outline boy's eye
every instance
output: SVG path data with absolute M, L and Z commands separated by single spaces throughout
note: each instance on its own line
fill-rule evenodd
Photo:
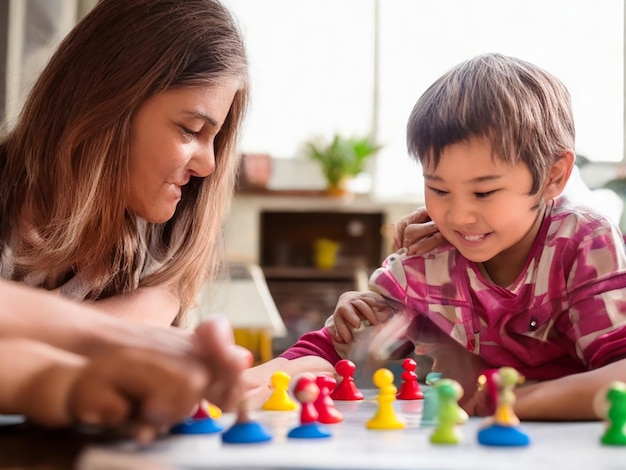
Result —
M 492 195 L 496 192 L 496 190 L 492 190 L 492 191 L 483 192 L 479 192 L 475 193 L 476 198 L 481 199 L 486 198 Z
M 448 194 L 448 192 L 443 190 L 440 190 L 436 188 L 430 187 L 428 187 L 428 189 L 438 196 L 444 196 Z

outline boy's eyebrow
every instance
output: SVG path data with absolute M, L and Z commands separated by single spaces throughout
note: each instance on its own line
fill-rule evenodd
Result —
M 480 176 L 472 179 L 467 182 L 474 183 L 480 183 L 492 181 L 500 179 L 504 176 L 501 175 L 486 175 L 484 176 Z M 440 176 L 423 173 L 424 179 L 430 181 L 443 182 L 444 180 Z
M 215 127 L 220 127 L 219 123 L 213 118 L 210 116 L 198 111 L 184 111 L 184 113 L 191 116 L 195 118 L 201 119 L 205 121 Z

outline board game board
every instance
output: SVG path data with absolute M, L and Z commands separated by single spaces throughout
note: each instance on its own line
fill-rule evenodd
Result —
M 106 463 L 127 462 L 126 468 L 177 469 L 243 468 L 266 469 L 468 469 L 530 469 L 534 470 L 564 468 L 614 469 L 623 468 L 626 460 L 626 447 L 603 446 L 599 441 L 605 425 L 601 422 L 545 423 L 523 422 L 522 426 L 532 440 L 528 447 L 489 447 L 478 444 L 476 435 L 484 419 L 472 418 L 460 427 L 464 441 L 456 445 L 435 445 L 429 439 L 434 427 L 425 427 L 420 424 L 423 401 L 394 401 L 394 408 L 407 424 L 406 429 L 378 431 L 367 429 L 365 424 L 377 411 L 376 390 L 364 390 L 365 398 L 362 402 L 334 401 L 344 416 L 343 422 L 329 425 L 332 435 L 329 439 L 287 439 L 287 432 L 299 423 L 299 411 L 253 411 L 252 418 L 265 426 L 272 435 L 272 441 L 255 444 L 223 444 L 219 433 L 206 435 L 171 435 L 143 448 L 131 442 L 88 449 L 81 460 L 81 469 L 88 470 L 107 468 Z M 234 421 L 235 415 L 227 413 L 217 420 L 227 429 Z

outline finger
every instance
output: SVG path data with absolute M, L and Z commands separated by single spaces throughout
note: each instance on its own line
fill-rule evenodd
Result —
M 363 309 L 361 314 L 369 320 L 372 325 L 375 325 L 386 322 L 394 313 L 394 309 L 388 301 L 378 294 L 372 293 L 372 296 L 364 297 L 363 301 L 367 303 L 370 308 L 367 310 Z
M 336 333 L 340 339 L 339 343 L 340 342 L 345 344 L 350 343 L 353 339 L 352 328 L 340 319 L 335 322 Z
M 370 304 L 364 300 L 354 301 L 353 306 L 358 316 L 358 324 L 350 323 L 355 328 L 361 328 L 363 320 L 367 320 L 370 325 L 375 325 L 379 323 L 379 320 L 375 310 L 386 307 L 384 304 L 374 303 L 374 307 L 370 306 Z
M 419 224 L 409 224 L 406 228 L 404 232 L 403 244 L 406 246 L 411 244 L 420 239 L 433 234 L 439 230 L 433 221 L 423 223 Z
M 445 239 L 440 232 L 437 232 L 432 235 L 425 237 L 414 242 L 406 246 L 408 249 L 408 255 L 422 255 L 427 253 L 431 251 L 445 243 Z
M 90 425 L 107 426 L 116 426 L 121 424 L 128 420 L 131 414 L 131 407 L 127 400 L 108 384 L 103 384 L 96 381 L 89 381 L 88 383 L 84 382 L 78 383 L 72 392 L 70 401 L 72 409 L 72 413 L 79 422 Z
M 328 331 L 335 342 L 340 343 L 344 343 L 344 341 L 337 329 L 337 327 L 335 323 L 335 317 L 336 316 L 332 315 L 326 320 L 324 327 L 325 326 Z
M 205 398 L 224 410 L 232 409 L 237 403 L 241 387 L 241 377 L 244 371 L 250 364 L 250 352 L 234 344 L 233 333 L 228 320 L 220 315 L 212 315 L 195 328 L 195 338 L 197 353 L 209 372 L 209 382 L 205 392 Z
M 405 231 L 409 225 L 414 224 L 423 224 L 430 220 L 425 206 L 422 206 L 403 218 L 396 224 L 396 228 L 394 234 L 394 242 L 397 249 L 401 248 L 406 245 L 404 243 L 404 239 Z

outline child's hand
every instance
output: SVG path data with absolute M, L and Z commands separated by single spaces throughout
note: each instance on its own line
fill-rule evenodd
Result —
M 333 314 L 326 322 L 326 326 L 330 332 L 334 340 L 339 343 L 348 344 L 354 339 L 353 330 L 359 330 L 362 326 L 363 321 L 369 322 L 369 325 L 376 325 L 386 321 L 393 312 L 388 304 L 383 297 L 376 293 L 372 292 L 347 291 L 340 296 Z
M 395 225 L 394 242 L 397 249 L 404 248 L 408 249 L 408 255 L 419 255 L 427 253 L 440 245 L 444 242 L 444 238 L 435 225 L 430 219 L 424 206 L 416 210 L 412 213 L 400 219 Z

